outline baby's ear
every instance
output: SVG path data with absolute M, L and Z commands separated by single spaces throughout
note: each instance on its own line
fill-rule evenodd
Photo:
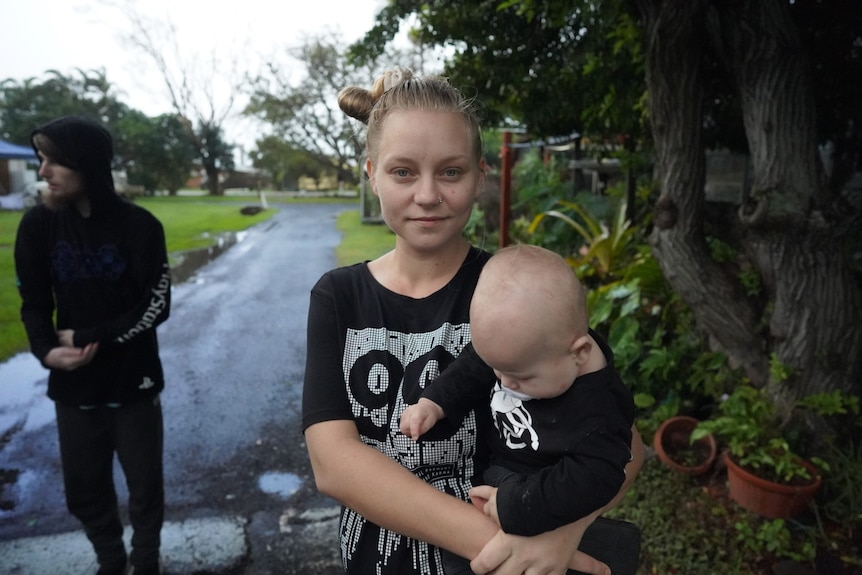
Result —
M 592 351 L 593 341 L 589 335 L 584 335 L 575 339 L 572 343 L 569 349 L 570 353 L 574 356 L 577 364 L 582 365 L 587 362 Z

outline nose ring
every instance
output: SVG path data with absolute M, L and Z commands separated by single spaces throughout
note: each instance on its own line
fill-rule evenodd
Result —
M 438 196 L 438 204 L 442 204 L 443 203 L 443 199 L 442 196 Z

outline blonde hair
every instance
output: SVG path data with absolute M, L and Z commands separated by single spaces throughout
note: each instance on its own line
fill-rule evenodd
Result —
M 467 98 L 446 79 L 438 76 L 416 77 L 410 70 L 397 67 L 386 72 L 373 83 L 371 90 L 351 85 L 341 90 L 338 95 L 338 103 L 343 112 L 367 125 L 366 138 L 366 152 L 371 161 L 376 163 L 381 130 L 384 122 L 390 113 L 395 110 L 408 110 L 452 112 L 461 114 L 474 140 L 474 150 L 477 159 L 481 158 L 483 149 L 479 119 L 475 100 Z

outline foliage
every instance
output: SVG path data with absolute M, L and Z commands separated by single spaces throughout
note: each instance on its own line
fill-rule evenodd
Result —
M 215 51 L 208 55 L 183 53 L 179 48 L 176 27 L 170 22 L 142 14 L 132 2 L 118 5 L 130 24 L 130 31 L 124 38 L 125 43 L 138 52 L 155 67 L 174 111 L 184 124 L 187 135 L 206 174 L 206 184 L 211 195 L 221 195 L 223 191 L 220 186 L 220 172 L 233 169 L 233 144 L 225 139 L 224 124 L 234 108 L 236 95 L 240 93 L 240 83 L 236 58 L 226 61 Z
M 234 166 L 233 150 L 234 146 L 225 139 L 222 124 L 214 120 L 199 120 L 197 125 L 193 131 L 187 126 L 187 132 L 195 147 L 196 155 L 202 164 L 207 178 L 205 183 L 211 195 L 220 195 L 223 191 L 220 187 L 219 173 L 231 170 Z
M 499 230 L 492 228 L 488 223 L 488 219 L 483 209 L 476 203 L 473 208 L 470 217 L 464 230 L 464 234 L 470 243 L 483 249 L 490 252 L 494 252 L 499 244 Z
M 116 136 L 118 120 L 127 113 L 128 107 L 120 101 L 104 70 L 84 70 L 78 69 L 74 75 L 65 75 L 55 70 L 48 71 L 44 78 L 30 78 L 19 81 L 10 78 L 0 82 L 0 138 L 21 145 L 29 144 L 31 131 L 37 127 L 59 117 L 69 115 L 80 115 L 102 122 Z
M 502 126 L 510 120 L 525 126 L 534 135 L 562 135 L 577 132 L 610 137 L 620 133 L 639 135 L 643 133 L 644 117 L 643 113 L 644 84 L 637 28 L 634 21 L 623 9 L 624 4 L 616 1 L 598 4 L 584 0 L 562 3 L 544 2 L 492 2 L 473 0 L 455 3 L 446 1 L 393 0 L 378 14 L 375 26 L 352 50 L 358 58 L 375 58 L 395 35 L 404 21 L 415 22 L 414 34 L 423 44 L 444 47 L 450 55 L 444 72 L 458 86 L 477 87 L 488 110 L 487 126 Z
M 165 114 L 151 119 L 139 111 L 131 111 L 118 121 L 117 130 L 119 137 L 115 143 L 116 153 L 126 170 L 130 184 L 142 185 L 150 192 L 165 190 L 173 195 L 186 184 L 195 156 L 195 151 L 189 138 L 184 124 L 173 114 Z
M 737 380 L 722 354 L 705 350 L 705 343 L 696 330 L 692 313 L 671 290 L 644 238 L 644 226 L 631 224 L 625 217 L 626 206 L 618 190 L 613 190 L 600 204 L 592 194 L 579 194 L 574 201 L 558 200 L 553 204 L 554 208 L 537 214 L 526 231 L 524 238 L 562 254 L 569 262 L 588 291 L 587 299 L 592 327 L 605 335 L 615 355 L 615 365 L 624 380 L 632 389 L 639 412 L 639 429 L 649 438 L 661 422 L 679 412 L 697 412 L 719 395 L 731 389 Z M 558 229 L 552 233 L 543 229 L 551 226 L 570 229 L 568 233 Z M 595 207 L 589 208 L 583 199 L 590 199 Z
M 765 391 L 744 383 L 737 386 L 718 406 L 719 415 L 712 419 L 701 422 L 693 435 L 693 440 L 711 432 L 727 443 L 730 453 L 738 464 L 765 478 L 785 483 L 791 483 L 799 479 L 810 479 L 810 472 L 799 462 L 802 456 L 792 449 L 790 441 L 794 436 L 788 422 L 780 420 L 775 406 L 769 399 Z M 810 410 L 820 415 L 859 414 L 858 397 L 844 396 L 838 392 L 812 394 L 796 403 L 796 408 Z M 828 471 L 828 463 L 819 457 L 811 455 L 810 459 Z
M 765 478 L 789 483 L 797 478 L 810 479 L 809 471 L 799 462 L 800 457 L 792 452 L 786 438 L 782 435 L 780 426 L 774 405 L 769 402 L 764 390 L 755 388 L 750 385 L 744 384 L 738 386 L 719 406 L 720 416 L 700 423 L 692 438 L 696 439 L 710 432 L 726 442 L 735 462 Z
M 19 82 L 9 79 L 0 84 L 0 133 L 4 139 L 26 145 L 34 128 L 56 118 L 67 115 L 80 115 L 100 122 L 112 133 L 115 146 L 114 169 L 126 169 L 130 184 L 142 184 L 148 191 L 163 190 L 175 191 L 185 184 L 191 166 L 193 150 L 188 125 L 172 114 L 150 118 L 141 112 L 130 108 L 117 98 L 114 88 L 103 71 L 78 71 L 76 75 L 67 76 L 55 71 L 49 71 L 44 79 L 31 78 Z
M 824 494 L 818 509 L 823 516 L 846 530 L 848 539 L 854 539 L 862 528 L 862 484 L 859 480 L 862 474 L 862 434 L 858 422 L 843 441 L 828 441 L 821 456 L 828 464 L 830 470 L 823 488 Z
M 277 189 L 282 190 L 294 190 L 299 189 L 299 178 L 305 176 L 318 180 L 322 172 L 322 167 L 317 158 L 307 151 L 299 149 L 279 138 L 274 136 L 266 136 L 256 142 L 257 149 L 251 153 L 253 167 L 266 170 L 271 173 Z
M 734 525 L 736 532 L 736 540 L 745 550 L 753 552 L 757 558 L 767 555 L 775 555 L 788 558 L 798 562 L 811 561 L 816 554 L 815 545 L 811 540 L 803 540 L 801 544 L 794 542 L 791 533 L 787 528 L 785 520 L 780 518 L 762 522 L 754 527 L 751 522 L 744 520 L 737 521 Z
M 554 155 L 546 162 L 538 149 L 534 148 L 521 153 L 512 170 L 514 196 L 511 206 L 514 217 L 550 208 L 559 198 L 565 197 L 567 190 L 567 185 L 564 180 L 561 166 Z
M 577 203 L 561 200 L 557 204 L 575 213 L 580 219 L 575 219 L 559 210 L 548 210 L 537 215 L 528 229 L 528 233 L 533 233 L 545 217 L 553 217 L 562 220 L 579 234 L 584 241 L 584 245 L 579 251 L 579 259 L 582 263 L 583 274 L 595 275 L 599 281 L 605 280 L 613 272 L 619 261 L 631 247 L 634 231 L 629 221 L 625 220 L 626 208 L 625 203 L 618 203 L 610 227 L 594 218 Z
M 346 48 L 335 35 L 308 38 L 301 46 L 287 50 L 293 65 L 298 64 L 304 68 L 305 76 L 297 82 L 287 71 L 287 67 L 274 60 L 269 63 L 266 72 L 251 79 L 250 101 L 243 111 L 244 115 L 258 118 L 271 128 L 272 136 L 284 142 L 292 150 L 302 150 L 318 164 L 318 170 L 335 170 L 342 181 L 354 183 L 358 181 L 358 172 L 364 148 L 363 142 L 354 136 L 357 128 L 350 118 L 340 111 L 337 104 L 337 93 L 351 84 L 370 88 L 375 76 L 374 69 L 351 65 L 345 56 Z M 267 153 L 273 151 L 270 146 L 260 152 Z
M 760 575 L 771 571 L 772 564 L 779 559 L 789 559 L 805 564 L 813 564 L 817 546 L 826 547 L 830 541 L 818 538 L 814 530 L 795 528 L 785 520 L 765 520 L 730 502 L 716 480 L 708 475 L 700 480 L 678 473 L 659 463 L 657 458 L 649 458 L 621 504 L 604 515 L 635 523 L 642 530 L 640 573 L 679 573 L 687 575 L 711 575 L 715 573 L 742 575 Z

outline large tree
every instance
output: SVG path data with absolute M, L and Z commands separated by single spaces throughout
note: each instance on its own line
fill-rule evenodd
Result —
M 265 170 L 272 174 L 273 181 L 279 190 L 297 190 L 299 186 L 299 179 L 304 176 L 311 177 L 317 180 L 322 172 L 322 166 L 316 157 L 307 151 L 298 149 L 280 138 L 273 136 L 266 136 L 256 142 L 257 148 L 251 154 L 253 165 L 256 168 Z M 331 169 L 331 163 L 326 166 Z
M 847 197 L 839 186 L 828 186 L 818 154 L 818 125 L 811 48 L 805 45 L 787 0 L 747 2 L 636 0 L 644 32 L 646 73 L 657 176 L 661 189 L 652 241 L 657 259 L 674 288 L 690 306 L 714 342 L 759 385 L 770 383 L 770 357 L 791 368 L 791 378 L 780 387 L 773 377 L 772 395 L 785 405 L 815 391 L 840 390 L 862 395 L 862 288 L 847 245 L 852 233 L 858 234 L 859 213 L 846 205 Z M 752 191 L 735 212 L 707 221 L 705 204 L 704 111 L 707 50 L 716 56 L 739 101 L 752 172 Z M 710 234 L 737 248 L 740 263 L 752 266 L 759 276 L 766 298 L 751 297 L 743 291 L 737 275 L 713 260 L 706 242 Z M 840 11 L 853 3 L 823 4 L 821 19 L 859 18 L 859 9 Z M 835 57 L 851 54 L 858 39 L 850 35 Z M 844 117 L 844 126 L 852 129 L 852 118 Z M 852 65 L 859 72 L 859 57 Z
M 563 3 L 546 0 L 392 1 L 386 6 L 361 49 L 368 50 L 390 38 L 399 23 L 415 15 L 424 41 L 446 44 L 453 54 L 446 71 L 458 85 L 471 85 L 499 117 L 512 117 L 536 134 L 578 131 L 644 135 L 654 153 L 655 177 L 660 189 L 652 238 L 655 255 L 675 291 L 688 303 L 713 346 L 723 351 L 756 385 L 770 386 L 773 396 L 783 405 L 812 392 L 836 390 L 862 395 L 862 285 L 852 257 L 860 248 L 859 192 L 843 188 L 849 173 L 859 170 L 860 83 L 835 78 L 858 78 L 862 67 L 859 50 L 862 3 L 849 0 L 822 2 L 815 0 L 582 0 Z M 705 153 L 708 145 L 738 146 L 751 157 L 752 191 L 734 210 L 722 210 L 705 200 Z M 825 179 L 817 148 L 829 140 L 836 146 L 835 166 Z M 718 240 L 731 247 L 736 255 L 733 265 L 718 262 L 709 248 Z M 649 123 L 639 130 L 637 107 L 646 92 Z M 741 267 L 758 280 L 759 289 L 746 291 L 740 280 Z M 781 364 L 782 382 L 771 376 Z M 829 90 L 829 96 L 816 96 L 821 86 Z
M 296 150 L 304 150 L 318 162 L 318 170 L 336 170 L 339 180 L 355 183 L 363 150 L 360 141 L 354 137 L 356 126 L 338 109 L 337 96 L 339 90 L 349 85 L 370 86 L 373 77 L 371 71 L 351 65 L 346 59 L 346 46 L 334 35 L 328 34 L 307 39 L 301 46 L 287 49 L 288 64 L 283 64 L 274 58 L 268 63 L 266 71 L 249 80 L 252 88 L 250 101 L 244 111 L 246 115 L 256 117 L 270 127 L 271 135 L 280 139 Z M 298 81 L 289 73 L 290 63 L 299 65 L 305 72 Z
M 226 139 L 224 127 L 233 110 L 240 83 L 236 60 L 222 58 L 215 52 L 206 55 L 184 52 L 179 48 L 177 31 L 172 22 L 145 16 L 138 11 L 130 1 L 117 4 L 130 22 L 131 30 L 125 38 L 126 42 L 149 60 L 155 67 L 175 113 L 183 118 L 187 136 L 205 172 L 208 189 L 211 195 L 222 195 L 224 190 L 220 186 L 222 172 L 232 170 L 234 166 L 233 151 L 234 146 Z
M 197 155 L 188 138 L 186 125 L 175 114 L 165 114 L 151 119 L 139 111 L 131 111 L 118 122 L 117 154 L 121 159 L 128 175 L 129 184 L 143 185 L 149 192 L 166 189 L 172 196 L 184 186 L 189 179 L 194 160 Z
M 562 136 L 577 132 L 596 137 L 613 137 L 624 134 L 640 137 L 644 126 L 643 73 L 635 21 L 624 12 L 615 11 L 615 18 L 609 18 L 600 3 L 581 0 L 574 2 L 519 2 L 515 0 L 468 0 L 456 2 L 449 0 L 391 0 L 378 15 L 376 24 L 363 40 L 351 47 L 351 53 L 360 61 L 379 57 L 407 20 L 417 23 L 409 35 L 420 45 L 446 47 L 442 54 L 448 54 L 444 73 L 469 95 L 478 95 L 484 108 L 486 129 L 516 124 L 528 128 L 533 137 Z
M 359 176 L 364 144 L 358 130 L 359 126 L 337 107 L 337 94 L 342 88 L 352 85 L 370 87 L 380 70 L 378 64 L 382 59 L 418 70 L 434 65 L 434 54 L 416 37 L 409 49 L 382 47 L 372 55 L 366 54 L 360 59 L 351 57 L 347 45 L 331 32 L 305 38 L 298 46 L 286 48 L 283 54 L 277 54 L 269 59 L 265 71 L 249 78 L 250 100 L 243 114 L 257 118 L 270 128 L 268 136 L 280 139 L 294 150 L 303 152 L 305 162 L 311 156 L 318 164 L 317 172 L 336 172 L 340 181 L 356 183 Z M 291 72 L 298 65 L 302 72 L 298 75 Z M 262 153 L 270 153 L 275 149 L 271 147 Z
M 76 69 L 73 74 L 66 75 L 56 70 L 48 70 L 42 78 L 28 78 L 23 80 L 7 79 L 0 82 L 0 137 L 18 144 L 26 145 L 34 128 L 58 117 L 68 115 L 82 115 L 101 122 L 116 133 L 116 124 L 130 109 L 118 99 L 114 85 L 110 83 L 104 70 L 88 70 Z

